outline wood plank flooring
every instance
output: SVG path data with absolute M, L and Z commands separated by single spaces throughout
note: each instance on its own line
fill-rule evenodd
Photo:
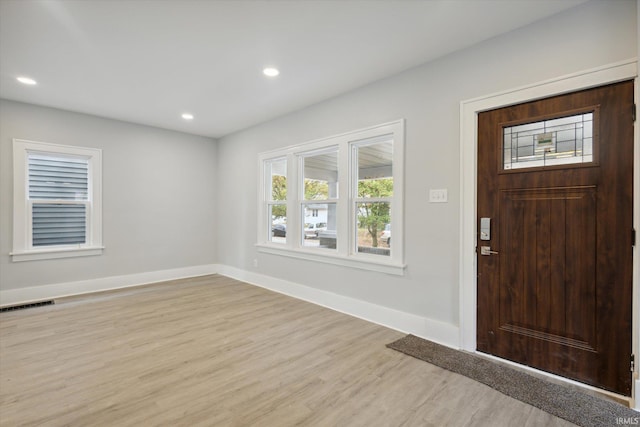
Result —
M 404 336 L 399 332 L 228 278 L 216 275 L 168 282 L 133 289 L 60 300 L 54 305 L 0 314 L 0 426 L 444 426 L 567 426 L 574 425 L 502 394 L 469 379 L 386 348 L 385 344 Z

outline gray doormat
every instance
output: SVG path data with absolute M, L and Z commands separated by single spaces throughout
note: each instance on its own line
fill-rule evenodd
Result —
M 468 377 L 484 384 L 506 395 L 541 409 L 551 414 L 583 427 L 596 427 L 621 425 L 625 419 L 627 423 L 637 424 L 640 417 L 640 413 L 617 403 L 603 399 L 557 384 L 545 380 L 466 352 L 452 349 L 412 335 L 408 335 L 386 346 L 390 348 L 451 371 Z

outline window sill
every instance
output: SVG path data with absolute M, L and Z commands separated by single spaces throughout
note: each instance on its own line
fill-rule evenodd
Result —
M 100 246 L 94 246 L 92 247 L 86 247 L 78 248 L 80 247 L 67 248 L 45 249 L 26 251 L 17 251 L 10 253 L 13 262 L 18 262 L 40 260 L 65 258 L 102 255 L 104 247 Z
M 272 244 L 266 243 L 260 243 L 255 245 L 259 252 L 318 262 L 372 271 L 385 273 L 393 275 L 403 276 L 406 265 L 393 263 L 386 260 L 379 259 L 380 255 L 373 255 L 369 257 L 342 256 L 334 253 L 321 253 L 317 250 L 293 249 Z

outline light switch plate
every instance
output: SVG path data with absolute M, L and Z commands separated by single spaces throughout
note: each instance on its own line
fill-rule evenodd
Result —
M 430 189 L 429 192 L 429 202 L 432 203 L 446 203 L 448 200 L 448 193 L 447 189 Z

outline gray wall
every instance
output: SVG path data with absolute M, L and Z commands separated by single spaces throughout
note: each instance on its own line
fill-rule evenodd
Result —
M 495 93 L 635 57 L 637 53 L 636 0 L 593 1 L 535 24 L 325 102 L 224 138 L 219 141 L 218 180 L 224 183 L 218 196 L 219 240 L 218 263 L 286 280 L 451 324 L 458 324 L 458 279 L 460 210 L 459 123 L 460 101 Z M 399 277 L 260 253 L 256 250 L 257 174 L 257 153 L 394 120 L 406 118 L 405 236 L 406 276 Z M 446 204 L 428 204 L 429 188 L 448 188 L 450 201 Z M 253 267 L 253 259 L 258 259 L 258 268 Z
M 181 133 L 16 102 L 0 100 L 0 290 L 4 290 L 164 270 L 215 263 L 217 257 L 216 226 L 216 179 L 217 145 L 215 140 Z M 12 138 L 103 149 L 103 241 L 106 248 L 102 256 L 97 256 L 13 263 L 8 255 L 12 248 L 13 185 Z

